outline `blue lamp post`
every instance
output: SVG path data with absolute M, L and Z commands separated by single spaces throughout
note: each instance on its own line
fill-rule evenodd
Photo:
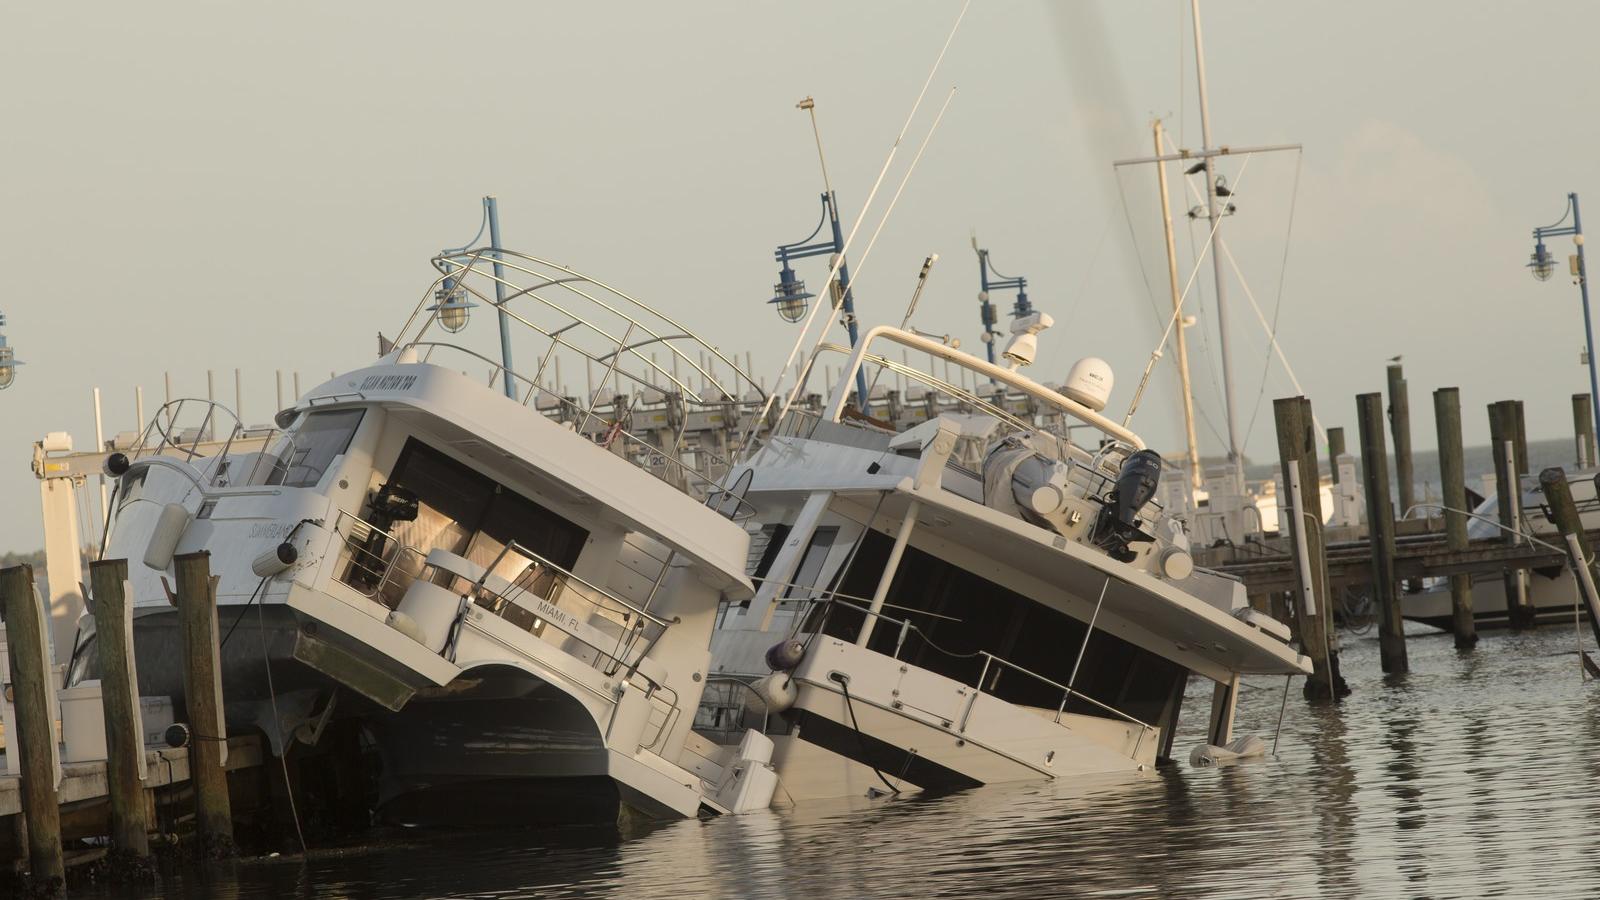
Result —
M 991 291 L 1015 290 L 1016 294 L 1012 314 L 1013 318 L 1018 318 L 1031 314 L 1032 307 L 1026 293 L 1026 277 L 1006 277 L 993 268 L 988 249 L 978 248 L 974 239 L 974 248 L 978 256 L 980 267 L 980 291 L 979 296 L 981 321 L 983 326 L 982 340 L 985 345 L 988 362 L 995 363 L 995 340 L 1001 333 L 996 330 L 997 318 L 995 306 L 990 299 Z
M 800 241 L 778 246 L 773 255 L 780 264 L 779 281 L 775 284 L 774 297 L 769 301 L 785 321 L 797 322 L 805 315 L 806 301 L 816 295 L 806 292 L 803 280 L 799 279 L 790 265 L 790 261 L 825 255 L 839 256 L 837 279 L 833 285 L 833 299 L 840 303 L 843 323 L 846 327 L 852 348 L 858 341 L 858 331 L 848 268 L 843 258 L 844 241 L 840 224 L 836 196 L 830 191 L 821 195 L 822 216 L 812 233 Z M 868 400 L 864 367 L 856 372 L 858 406 L 864 408 Z M 825 225 L 830 226 L 831 237 L 815 241 Z
M 1579 285 L 1583 311 L 1588 364 L 1591 383 L 1591 401 L 1597 412 L 1597 420 L 1600 420 L 1600 376 L 1597 372 L 1597 367 L 1587 284 L 1583 234 L 1577 193 L 1568 193 L 1568 209 L 1556 224 L 1534 228 L 1535 247 L 1527 266 L 1538 281 L 1547 281 L 1554 272 L 1555 262 L 1544 243 L 1545 237 L 1572 236 L 1576 247 L 1576 254 L 1571 257 L 1571 273 L 1575 282 Z M 1571 225 L 1565 224 L 1570 216 Z
M 0 334 L 0 390 L 9 387 L 15 379 L 16 367 L 23 364 L 15 358 L 13 349 L 8 346 L 4 334 Z M 5 316 L 0 312 L 0 328 L 5 327 Z
M 447 273 L 466 266 L 450 258 L 462 255 L 478 241 L 486 226 L 490 234 L 490 256 L 492 260 L 502 359 L 502 379 L 504 393 L 508 398 L 516 399 L 517 391 L 513 380 L 509 317 L 505 310 L 506 290 L 501 250 L 497 202 L 495 196 L 485 196 L 482 201 L 484 213 L 478 234 L 464 247 L 447 249 L 441 252 Z M 467 292 L 458 279 L 448 273 L 435 293 L 435 305 L 426 308 L 435 313 L 441 327 L 452 333 L 461 331 L 467 323 L 470 309 L 477 306 L 467 300 Z

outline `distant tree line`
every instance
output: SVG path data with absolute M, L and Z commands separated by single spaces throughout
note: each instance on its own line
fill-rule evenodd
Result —
M 45 554 L 42 549 L 27 553 L 9 552 L 0 555 L 0 568 L 7 568 L 23 564 L 27 564 L 41 570 L 45 563 Z

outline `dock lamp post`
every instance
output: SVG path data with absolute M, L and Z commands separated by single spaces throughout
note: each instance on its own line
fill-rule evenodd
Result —
M 997 320 L 996 309 L 990 298 L 993 291 L 1015 290 L 1016 294 L 1012 314 L 1013 318 L 1019 318 L 1031 314 L 1033 309 L 1026 293 L 1026 277 L 1006 277 L 993 268 L 988 249 L 979 248 L 974 237 L 973 246 L 980 264 L 980 314 L 983 327 L 982 340 L 985 345 L 988 361 L 995 364 L 995 342 L 1001 333 L 996 330 Z
M 4 334 L 0 334 L 0 390 L 7 388 L 12 384 L 15 378 L 16 370 L 22 363 L 15 358 L 13 349 L 8 346 Z M 0 312 L 0 329 L 5 326 L 5 316 Z
M 842 257 L 844 245 L 836 196 L 830 191 L 821 195 L 822 216 L 813 232 L 801 241 L 780 245 L 774 250 L 774 259 L 780 263 L 779 280 L 774 287 L 774 296 L 768 301 L 785 321 L 793 323 L 804 317 L 808 300 L 816 295 L 806 292 L 803 280 L 799 279 L 790 265 L 790 261 L 825 255 L 838 258 L 837 278 L 830 286 L 832 300 L 839 304 L 852 348 L 858 342 L 858 329 L 848 268 Z M 865 366 L 856 371 L 858 407 L 865 409 L 868 402 Z M 815 241 L 825 226 L 830 226 L 831 237 Z
M 1600 420 L 1600 374 L 1597 368 L 1586 274 L 1583 234 L 1577 193 L 1569 193 L 1567 209 L 1562 218 L 1553 225 L 1533 228 L 1535 246 L 1527 266 L 1538 281 L 1549 280 L 1555 269 L 1555 262 L 1544 243 L 1546 237 L 1572 236 L 1577 251 L 1569 260 L 1570 273 L 1580 289 L 1584 319 L 1584 330 L 1591 387 L 1591 399 Z M 1566 224 L 1570 216 L 1571 224 Z
M 441 252 L 447 276 L 435 292 L 435 304 L 426 308 L 435 313 L 442 328 L 451 333 L 459 332 L 467 325 L 470 309 L 477 306 L 467 300 L 467 292 L 458 279 L 450 276 L 448 272 L 465 266 L 451 258 L 465 255 L 474 246 L 487 228 L 490 235 L 490 247 L 501 350 L 501 378 L 505 395 L 515 401 L 517 393 L 513 378 L 511 341 L 508 315 L 504 306 L 507 298 L 497 200 L 493 195 L 482 198 L 483 216 L 478 234 L 463 247 L 447 249 Z

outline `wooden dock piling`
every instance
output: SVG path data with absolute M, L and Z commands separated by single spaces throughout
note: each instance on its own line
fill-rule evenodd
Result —
M 1286 518 L 1294 532 L 1304 534 L 1305 560 L 1300 559 L 1300 540 L 1295 541 L 1296 561 L 1309 575 L 1311 597 L 1306 597 L 1305 579 L 1296 579 L 1297 588 L 1293 590 L 1296 630 L 1303 650 L 1313 661 L 1314 672 L 1307 680 L 1302 693 L 1308 699 L 1337 699 L 1351 692 L 1340 674 L 1338 654 L 1332 634 L 1331 595 L 1328 589 L 1322 522 L 1317 454 L 1309 401 L 1302 397 L 1275 399 L 1274 407 L 1284 488 L 1289 493 L 1298 480 L 1301 515 L 1295 517 L 1293 497 L 1285 497 Z
M 1520 477 L 1532 473 L 1528 455 L 1524 403 L 1520 400 L 1508 401 L 1512 417 L 1510 430 L 1515 452 L 1516 471 L 1519 479 L 1516 483 L 1520 492 Z
M 230 856 L 236 853 L 233 837 L 231 807 L 222 756 L 226 737 L 222 708 L 215 587 L 209 568 L 209 551 L 176 555 L 177 602 L 184 653 L 184 689 L 191 737 L 190 752 L 191 779 L 195 788 L 200 852 L 212 856 Z
M 4 613 L 17 734 L 7 734 L 7 753 L 17 752 L 21 766 L 20 795 L 26 827 L 30 882 L 36 891 L 51 892 L 64 884 L 64 862 L 60 828 L 59 800 L 55 777 L 55 730 L 50 703 L 50 661 L 47 654 L 43 613 L 36 598 L 32 568 L 27 564 L 0 570 L 0 612 Z
M 1579 469 L 1588 469 L 1600 464 L 1597 455 L 1595 424 L 1591 396 L 1586 393 L 1572 395 L 1572 405 L 1576 450 L 1575 460 Z
M 1388 461 L 1383 432 L 1383 397 L 1376 393 L 1357 395 L 1358 422 L 1365 498 L 1368 512 L 1368 528 L 1372 565 L 1372 589 L 1379 606 L 1380 656 L 1384 673 L 1405 673 L 1409 669 L 1399 600 L 1396 594 L 1395 559 L 1395 513 L 1389 491 Z
M 1408 392 L 1401 365 L 1392 362 L 1387 369 L 1390 422 L 1394 443 L 1395 475 L 1398 491 L 1398 516 L 1405 516 L 1416 503 L 1410 426 Z
M 1332 481 L 1335 485 L 1340 482 L 1340 476 L 1338 464 L 1338 458 L 1346 453 L 1345 431 L 1343 427 L 1332 427 L 1327 430 L 1328 449 Z
M 129 572 L 126 559 L 91 561 L 90 568 L 91 593 L 87 601 L 95 620 L 95 634 L 107 747 L 106 773 L 111 815 L 111 839 L 114 856 L 111 874 L 119 880 L 145 880 L 146 874 L 154 875 L 149 865 L 148 812 L 139 763 L 145 751 L 138 722 L 137 686 L 134 675 L 131 636 L 131 608 L 123 590 Z
M 1444 387 L 1433 392 L 1439 452 L 1447 547 L 1455 552 L 1468 550 L 1468 518 L 1463 511 L 1467 509 L 1464 456 L 1459 391 L 1456 387 Z M 1468 649 L 1477 643 L 1477 637 L 1474 616 L 1470 574 L 1460 573 L 1449 576 L 1452 598 L 1452 630 L 1457 649 Z
M 1519 508 L 1521 501 L 1519 469 L 1526 467 L 1517 460 L 1517 431 L 1515 401 L 1499 401 L 1489 405 L 1490 439 L 1495 467 L 1498 515 L 1505 544 L 1522 544 Z M 1528 602 L 1525 575 L 1521 570 L 1508 569 L 1503 573 L 1508 623 L 1514 630 L 1532 627 L 1533 611 Z
M 1565 471 L 1559 467 L 1551 467 L 1541 471 L 1539 479 L 1546 503 L 1563 538 L 1575 536 L 1582 559 L 1587 563 L 1591 578 L 1596 585 L 1600 585 L 1600 560 L 1596 560 L 1594 550 L 1582 526 Z M 1589 623 L 1596 642 L 1600 646 L 1600 609 L 1595 608 L 1593 597 L 1584 596 L 1584 601 L 1589 607 Z M 1579 560 L 1572 560 L 1575 577 Z M 1587 594 L 1580 586 L 1580 595 Z

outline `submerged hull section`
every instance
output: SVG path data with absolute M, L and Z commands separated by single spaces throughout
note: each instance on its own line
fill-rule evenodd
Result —
M 773 762 L 788 797 L 798 801 L 892 791 L 951 791 L 987 784 L 1138 770 L 1154 764 L 1160 730 L 1095 716 L 1046 710 L 1012 704 L 945 677 L 904 665 L 886 656 L 836 640 L 821 639 L 793 675 L 798 689 L 795 706 L 784 714 L 792 726 L 789 735 L 777 739 Z
M 313 617 L 279 602 L 258 608 L 227 604 L 219 609 L 223 697 L 229 733 L 262 730 L 278 752 L 299 736 L 312 738 L 322 712 L 332 703 L 331 719 L 356 719 L 369 737 L 381 763 L 377 814 L 389 823 L 411 825 L 606 825 L 623 817 L 668 818 L 694 813 L 696 804 L 681 802 L 672 807 L 627 784 L 640 776 L 619 777 L 617 753 L 607 746 L 593 711 L 565 691 L 525 671 L 500 665 L 470 669 L 445 686 L 408 690 L 398 711 L 385 708 L 323 671 L 376 663 L 376 657 L 350 652 L 359 645 Z M 172 697 L 177 710 L 185 708 L 181 632 L 175 610 L 152 610 L 136 616 L 134 632 L 141 695 Z M 75 681 L 96 678 L 92 636 L 79 651 L 85 663 L 75 674 Z M 397 684 L 414 673 L 375 674 Z M 308 662 L 307 647 L 317 648 L 314 664 Z
M 626 794 L 609 774 L 607 749 L 590 713 L 567 694 L 525 673 L 503 670 L 462 681 L 411 701 L 402 711 L 367 720 L 382 762 L 378 813 L 386 822 L 408 825 L 540 825 L 607 824 L 616 822 Z M 629 796 L 650 817 L 673 815 L 670 811 Z

